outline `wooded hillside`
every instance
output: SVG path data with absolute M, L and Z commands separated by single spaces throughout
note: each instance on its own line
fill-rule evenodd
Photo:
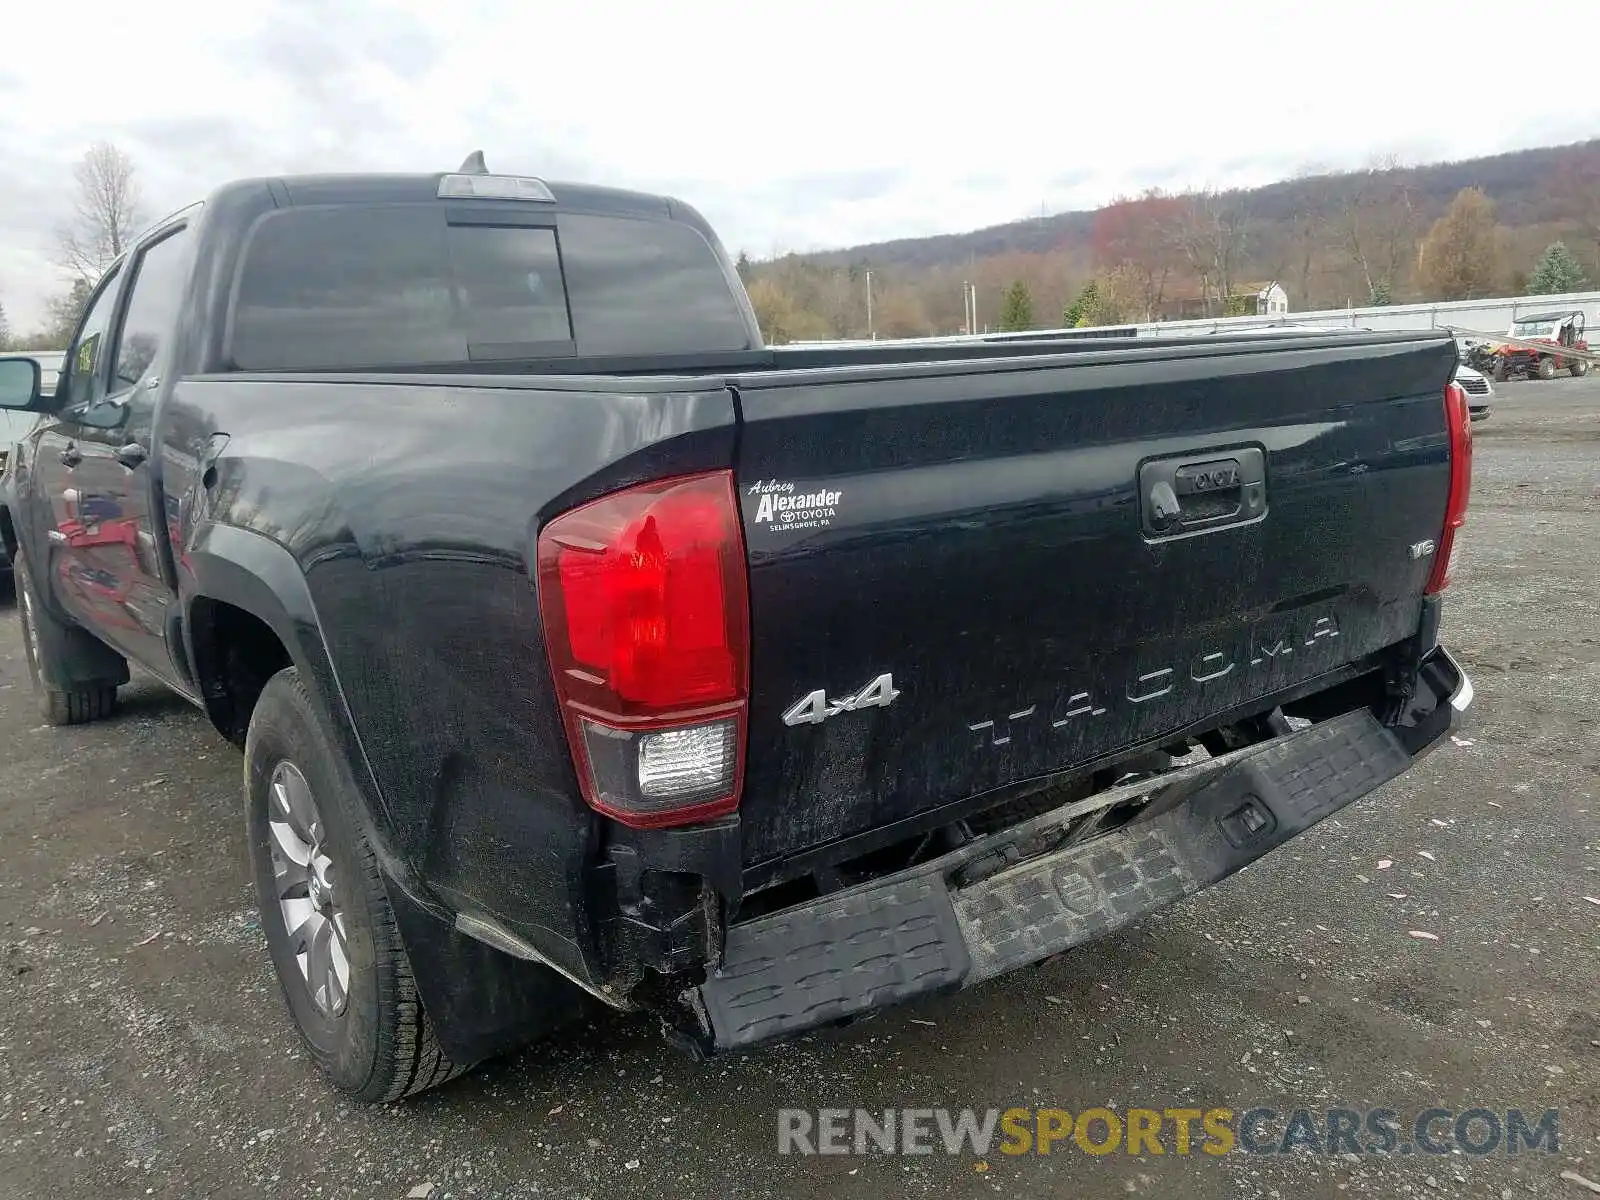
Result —
M 1064 213 L 971 231 L 739 264 L 770 341 L 867 336 L 867 271 L 872 272 L 872 331 L 881 337 L 958 332 L 964 329 L 964 283 L 977 285 L 978 328 L 1006 328 L 1025 311 L 1033 328 L 1243 312 L 1262 283 L 1276 280 L 1288 291 L 1292 310 L 1520 293 L 1536 280 L 1570 279 L 1570 273 L 1539 271 L 1553 243 L 1563 242 L 1585 280 L 1600 280 L 1600 140 L 1456 162 L 1413 165 L 1384 160 L 1355 172 L 1305 175 L 1254 189 L 1126 196 L 1097 211 Z

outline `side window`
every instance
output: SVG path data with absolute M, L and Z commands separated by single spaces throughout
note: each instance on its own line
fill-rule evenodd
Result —
M 106 393 L 101 371 L 104 347 L 108 340 L 114 304 L 119 288 L 119 280 L 114 272 L 91 304 L 77 337 L 67 353 L 66 362 L 70 364 L 69 387 L 61 402 L 67 407 L 85 405 L 101 398 Z
M 110 390 L 114 394 L 136 386 L 151 368 L 176 321 L 177 309 L 182 297 L 187 263 L 188 232 L 180 230 L 145 248 L 138 260 L 132 290 L 119 336 Z

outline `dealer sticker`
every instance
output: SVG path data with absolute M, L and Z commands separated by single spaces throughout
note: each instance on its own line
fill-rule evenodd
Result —
M 843 493 L 837 489 L 817 488 L 806 490 L 792 481 L 768 480 L 755 482 L 748 487 L 747 495 L 760 497 L 752 524 L 769 525 L 775 532 L 822 528 L 832 525 Z

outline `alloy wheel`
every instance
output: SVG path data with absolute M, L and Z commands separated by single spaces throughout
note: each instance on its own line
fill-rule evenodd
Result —
M 268 794 L 269 843 L 276 891 L 284 927 L 303 981 L 319 1014 L 332 1019 L 342 1015 L 349 997 L 350 963 L 345 922 L 336 866 L 327 848 L 325 826 L 312 790 L 302 770 L 286 759 L 273 768 Z

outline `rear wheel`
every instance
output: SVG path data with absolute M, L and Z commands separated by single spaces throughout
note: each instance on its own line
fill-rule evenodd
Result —
M 1493 377 L 1496 382 L 1505 382 L 1508 377 L 1508 370 L 1506 360 L 1502 357 L 1498 357 L 1495 362 L 1493 368 Z
M 111 681 L 88 681 L 72 686 L 62 686 L 53 681 L 70 676 L 62 660 L 68 655 L 75 640 L 88 638 L 87 634 L 56 619 L 42 604 L 28 568 L 26 559 L 19 548 L 13 564 L 13 578 L 23 639 L 24 653 L 41 713 L 47 724 L 60 726 L 84 723 L 109 716 L 115 709 L 117 684 Z M 93 648 L 97 654 L 110 654 L 97 644 Z
M 361 1102 L 385 1102 L 412 1095 L 454 1077 L 462 1070 L 442 1053 L 424 1012 L 372 849 L 359 825 L 355 786 L 295 668 L 287 668 L 268 681 L 252 713 L 245 745 L 247 830 L 263 929 L 285 1000 L 304 1044 L 336 1087 Z
M 1557 374 L 1557 366 L 1554 358 L 1549 356 L 1542 356 L 1537 365 L 1536 372 L 1539 379 L 1544 380 L 1554 379 Z
M 1590 365 L 1587 360 L 1578 360 L 1573 362 L 1570 368 L 1570 372 L 1573 377 L 1584 377 L 1588 372 Z

